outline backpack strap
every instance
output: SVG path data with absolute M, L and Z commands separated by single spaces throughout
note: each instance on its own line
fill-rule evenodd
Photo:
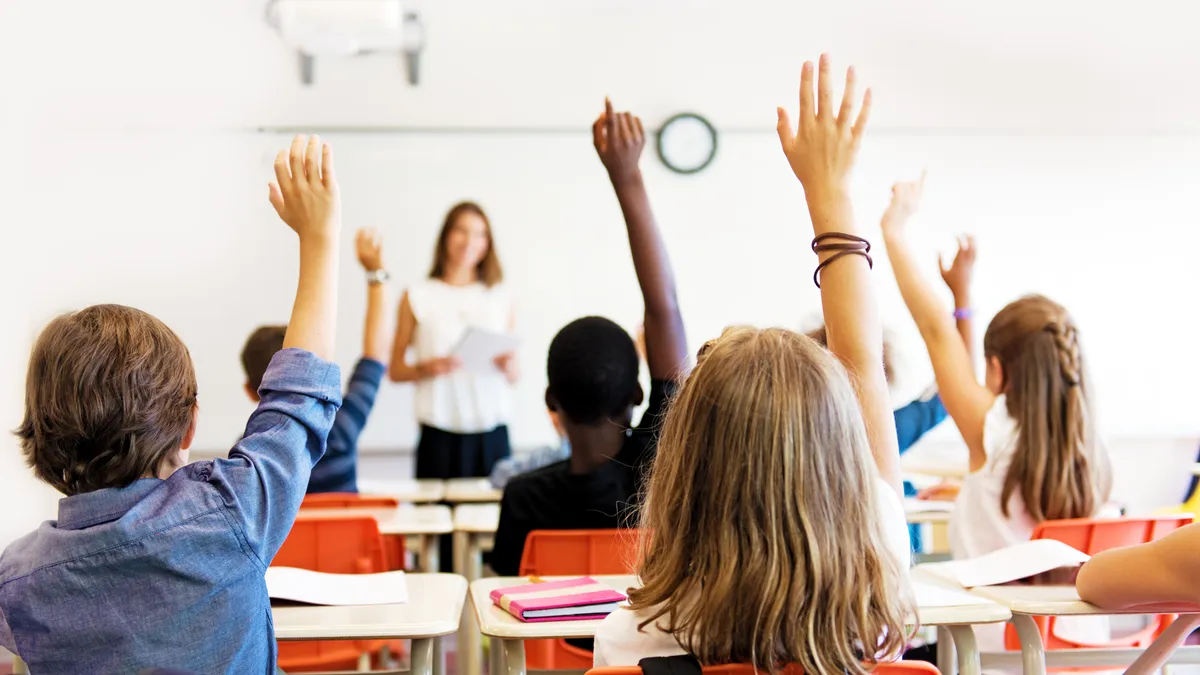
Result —
M 693 655 L 684 654 L 666 657 L 652 657 L 644 658 L 639 661 L 639 666 L 642 670 L 643 675 L 701 675 L 702 671 L 700 664 Z

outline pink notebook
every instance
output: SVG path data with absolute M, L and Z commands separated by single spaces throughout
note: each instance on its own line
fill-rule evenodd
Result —
M 614 590 L 589 577 L 530 584 L 493 590 L 489 596 L 494 603 L 521 621 L 531 622 L 597 619 L 603 618 L 615 610 L 626 598 L 625 594 Z

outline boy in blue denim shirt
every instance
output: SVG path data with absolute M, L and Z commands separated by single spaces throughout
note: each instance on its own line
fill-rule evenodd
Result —
M 340 206 L 330 149 L 316 138 L 297 137 L 276 159 L 270 202 L 300 239 L 299 287 L 283 351 L 276 355 L 262 380 L 260 404 L 228 458 L 187 464 L 187 451 L 196 429 L 197 395 L 194 368 L 185 346 L 164 324 L 142 311 L 114 305 L 95 306 L 54 319 L 37 338 L 29 365 L 24 419 L 18 431 L 23 452 L 38 476 L 67 496 L 60 500 L 58 517 L 10 545 L 0 557 L 0 645 L 18 654 L 37 675 L 137 672 L 147 668 L 173 668 L 205 673 L 274 673 L 277 653 L 263 573 L 290 531 L 313 465 L 319 460 L 341 399 L 339 368 L 329 361 L 334 347 Z
M 363 228 L 356 235 L 356 249 L 359 260 L 367 274 L 368 295 L 362 354 L 352 373 L 327 441 L 325 454 L 312 470 L 307 488 L 307 493 L 357 493 L 357 452 L 358 440 L 368 420 L 386 369 L 386 363 L 391 347 L 391 336 L 386 323 L 387 300 L 385 283 L 389 277 L 383 266 L 381 237 L 374 229 Z M 274 355 L 282 349 L 287 326 L 263 326 L 254 331 L 244 347 L 241 358 L 246 375 L 246 394 L 255 402 L 259 402 L 260 384 Z

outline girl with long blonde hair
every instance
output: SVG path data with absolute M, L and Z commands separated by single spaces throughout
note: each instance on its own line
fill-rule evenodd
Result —
M 629 606 L 612 613 L 596 632 L 595 665 L 635 665 L 643 657 L 691 654 L 703 664 L 749 663 L 771 672 L 795 664 L 811 675 L 862 673 L 876 660 L 899 658 L 914 609 L 907 581 L 907 531 L 901 502 L 896 435 L 882 362 L 882 330 L 870 289 L 869 259 L 858 238 L 845 188 L 867 117 L 869 92 L 856 119 L 852 115 L 855 76 L 850 68 L 840 112 L 833 111 L 828 57 L 821 57 L 817 103 L 814 107 L 812 63 L 803 65 L 799 129 L 779 110 L 779 136 L 789 162 L 803 185 L 813 223 L 829 352 L 804 335 L 781 329 L 730 328 L 700 351 L 698 363 L 666 415 L 641 517 L 640 587 L 631 589 Z M 831 238 L 848 244 L 831 247 L 816 245 Z

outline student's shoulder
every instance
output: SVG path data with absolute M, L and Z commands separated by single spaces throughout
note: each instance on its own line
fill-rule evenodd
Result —
M 641 624 L 649 620 L 653 614 L 649 609 L 634 611 L 625 604 L 606 617 L 595 630 L 595 667 L 634 667 L 643 658 L 673 656 L 686 653 L 672 634 L 661 629 L 658 620 L 641 629 Z
M 562 460 L 513 477 L 505 486 L 503 494 L 503 501 L 507 504 L 526 504 L 544 500 L 564 484 L 564 478 L 569 472 L 569 460 Z

